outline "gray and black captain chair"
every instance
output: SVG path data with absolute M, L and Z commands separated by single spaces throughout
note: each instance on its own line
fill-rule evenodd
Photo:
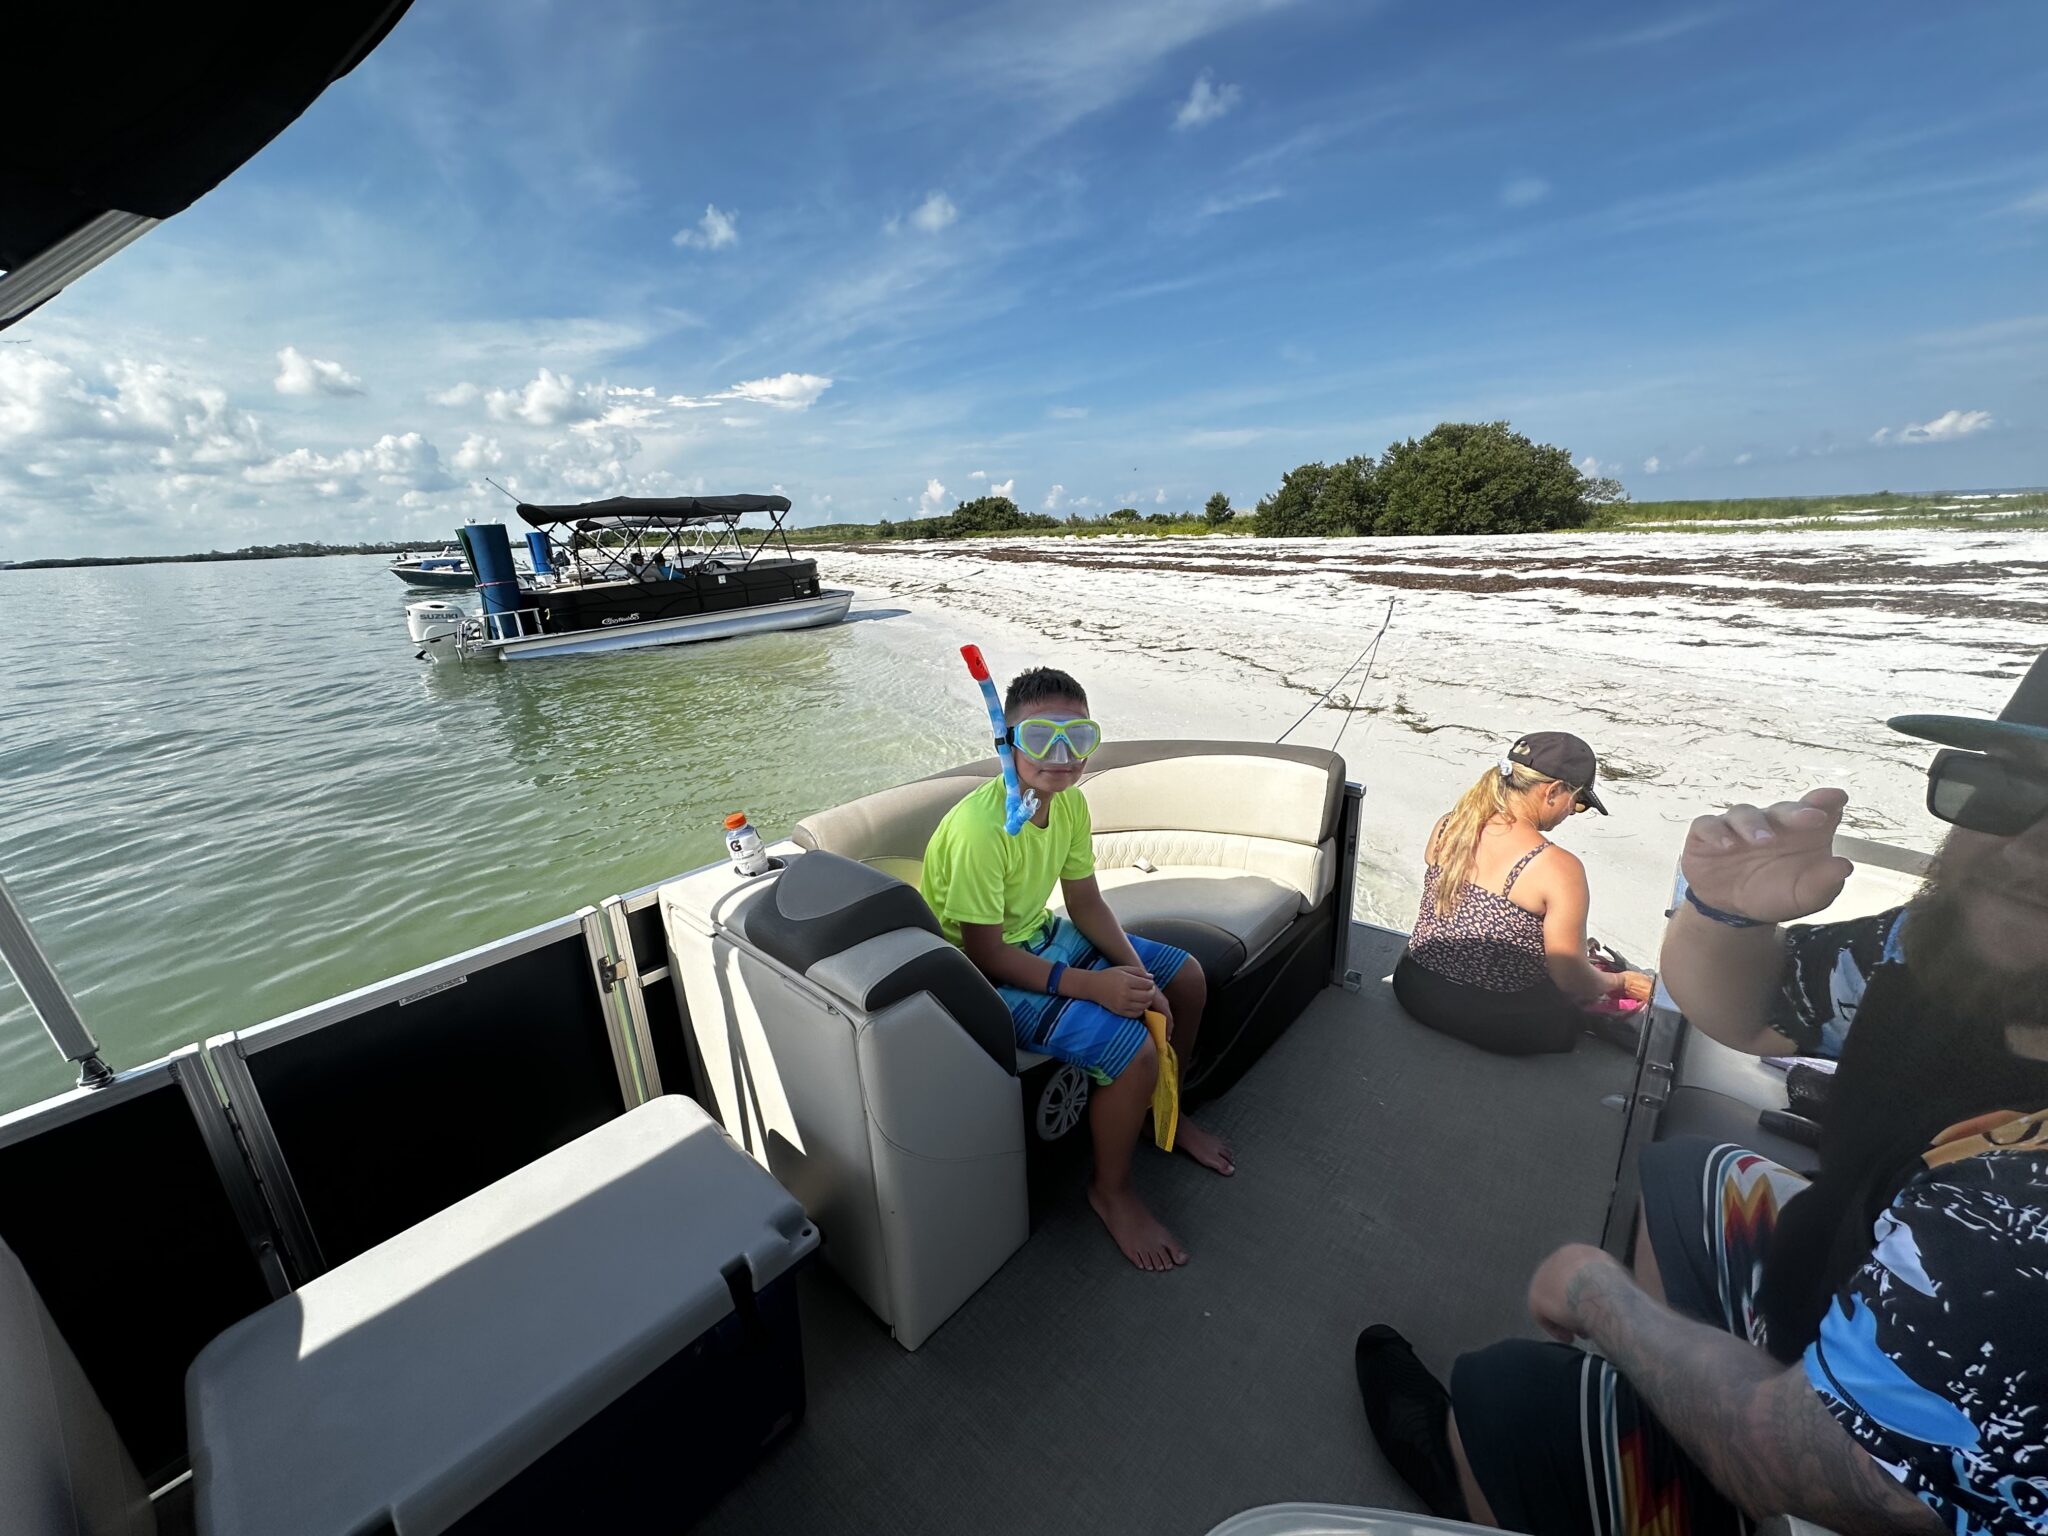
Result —
M 694 1068 L 708 1104 L 729 1134 L 799 1199 L 824 1236 L 823 1258 L 909 1349 L 917 1347 L 1024 1242 L 1028 1229 L 1025 1129 L 1008 1009 L 964 954 L 945 941 L 917 890 L 886 874 L 829 852 L 792 855 L 782 869 L 750 880 L 721 865 L 664 885 L 659 896 L 673 964 L 687 1003 Z

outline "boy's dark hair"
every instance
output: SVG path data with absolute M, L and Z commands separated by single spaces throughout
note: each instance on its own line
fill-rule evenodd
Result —
M 1087 708 L 1087 695 L 1077 680 L 1067 672 L 1049 667 L 1036 667 L 1018 674 L 1009 684 L 1005 698 L 1005 714 L 1048 699 L 1063 698 L 1075 700 Z

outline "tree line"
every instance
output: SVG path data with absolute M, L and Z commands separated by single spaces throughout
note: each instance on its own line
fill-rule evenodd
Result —
M 0 568 L 28 570 L 37 569 L 283 559 L 327 556 L 407 553 L 423 548 L 421 540 L 403 543 L 381 543 L 335 544 L 304 542 L 249 546 L 236 550 L 166 555 L 98 556 L 32 559 L 16 562 L 0 562 Z
M 1618 480 L 1584 474 L 1564 448 L 1541 444 L 1501 422 L 1441 424 L 1424 436 L 1395 442 L 1376 458 L 1362 453 L 1334 463 L 1310 462 L 1289 471 L 1248 517 L 1235 511 L 1225 492 L 1211 494 L 1200 514 L 1118 508 L 1097 518 L 1022 512 L 1007 496 L 983 496 L 936 517 L 882 522 L 849 535 L 885 539 L 941 539 L 988 533 L 1021 533 L 1098 525 L 1185 526 L 1198 520 L 1212 528 L 1249 525 L 1249 532 L 1268 537 L 1502 534 L 1585 527 L 1606 506 L 1629 500 Z

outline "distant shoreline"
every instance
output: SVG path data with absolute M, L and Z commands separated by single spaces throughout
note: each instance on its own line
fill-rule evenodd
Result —
M 431 541 L 350 545 L 300 544 L 250 547 L 236 551 L 154 555 L 56 557 L 8 562 L 0 561 L 0 570 L 21 570 L 267 560 L 354 555 L 399 554 L 425 549 Z
M 1924 493 L 1875 492 L 1863 495 L 1624 503 L 1606 507 L 1587 525 L 1557 533 L 1650 532 L 1730 533 L 1747 530 L 1850 531 L 1921 528 L 2033 531 L 2048 526 L 2048 490 L 1995 489 L 1970 492 Z M 57 557 L 0 563 L 0 571 L 280 559 L 404 553 L 428 548 L 430 540 L 337 545 L 310 542 L 250 547 L 235 551 L 161 555 Z M 1094 518 L 1055 528 L 1003 530 L 964 535 L 968 539 L 1068 538 L 1106 536 L 1257 536 L 1249 509 L 1221 524 L 1209 524 L 1198 514 L 1151 514 L 1133 522 Z M 791 543 L 802 545 L 887 543 L 913 545 L 932 541 L 880 532 L 881 524 L 836 523 L 787 528 Z

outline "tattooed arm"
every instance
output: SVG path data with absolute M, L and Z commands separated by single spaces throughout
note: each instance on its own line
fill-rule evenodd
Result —
M 1552 1255 L 1538 1270 L 1530 1289 L 1530 1311 L 1544 1328 L 1559 1339 L 1585 1338 L 1608 1359 L 1717 1487 L 1754 1519 L 1787 1514 L 1825 1525 L 1843 1536 L 1906 1531 L 1938 1536 L 1946 1529 L 1937 1515 L 1888 1476 L 1834 1420 L 1798 1367 L 1786 1368 L 1757 1348 L 1712 1327 L 1680 1317 L 1645 1294 L 1623 1267 L 1598 1248 L 1571 1244 Z

